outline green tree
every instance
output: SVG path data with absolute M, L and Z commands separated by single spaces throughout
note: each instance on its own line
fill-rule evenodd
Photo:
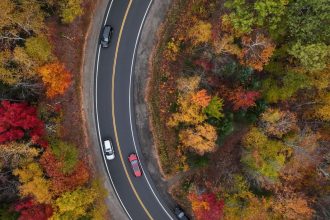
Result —
M 287 19 L 289 30 L 290 35 L 294 41 L 300 41 L 304 44 L 310 44 L 323 42 L 328 44 L 330 37 L 330 29 L 328 24 L 330 17 L 330 5 L 328 0 L 294 0 L 289 5 Z
M 60 9 L 60 13 L 61 21 L 64 23 L 69 23 L 73 22 L 75 18 L 83 14 L 83 9 L 81 5 L 82 4 L 82 0 L 60 0 L 59 3 Z
M 281 21 L 283 16 L 286 12 L 287 5 L 289 1 L 290 0 L 257 0 L 254 4 L 254 8 L 256 12 L 257 16 L 256 17 L 256 22 L 258 26 L 262 27 L 266 27 L 272 31 L 276 30 L 278 26 L 278 25 Z
M 313 81 L 305 74 L 293 72 L 289 72 L 283 75 L 281 80 L 276 80 L 273 78 L 269 78 L 263 81 L 262 85 L 263 95 L 267 102 L 271 103 L 275 103 L 279 101 L 283 101 L 287 100 L 293 96 L 299 89 L 310 88 L 312 85 Z
M 0 219 L 7 220 L 17 220 L 19 216 L 19 213 L 16 212 L 12 210 L 9 204 L 6 204 L 4 203 L 0 205 Z
M 231 220 L 232 219 L 258 219 L 269 220 L 273 219 L 273 214 L 270 210 L 271 204 L 271 199 L 266 200 L 265 198 L 259 198 L 254 194 L 250 191 L 250 187 L 248 183 L 243 176 L 239 175 L 233 175 L 233 182 L 230 188 L 227 189 L 224 195 L 225 199 L 225 206 L 224 211 L 225 219 Z
M 271 140 L 265 135 L 257 128 L 253 127 L 246 135 L 243 140 L 243 143 L 245 152 L 244 152 L 241 160 L 252 174 L 257 177 L 260 176 L 264 177 L 272 181 L 276 181 L 279 175 L 279 171 L 283 166 L 285 164 L 287 155 L 290 150 L 288 147 L 281 142 L 276 140 Z
M 325 69 L 328 61 L 329 54 L 329 46 L 323 43 L 311 44 L 307 45 L 303 45 L 299 42 L 295 44 L 294 44 L 290 50 L 288 51 L 290 55 L 291 55 L 298 59 L 301 65 L 305 68 L 311 71 L 319 71 Z
M 223 118 L 224 116 L 222 112 L 223 104 L 223 100 L 216 96 L 214 96 L 211 100 L 209 104 L 204 110 L 208 117 L 212 118 L 213 117 L 217 119 Z
M 253 3 L 247 3 L 250 1 L 242 0 L 227 0 L 225 3 L 225 7 L 229 8 L 231 10 L 231 14 L 223 16 L 224 22 L 229 22 L 238 33 L 242 34 L 251 33 L 253 26 L 265 27 L 272 31 L 276 30 L 284 15 L 286 11 L 288 0 L 258 0 Z
M 50 43 L 48 41 L 46 37 L 42 36 L 37 36 L 39 37 L 34 37 L 27 39 L 25 45 L 26 49 L 26 53 L 33 59 L 38 62 L 42 63 L 42 64 L 50 60 L 52 53 L 52 47 Z
M 253 12 L 253 10 L 249 4 L 247 4 L 245 0 L 230 0 L 225 2 L 225 7 L 231 10 L 231 13 L 223 16 L 223 21 L 226 23 L 230 23 L 237 32 L 241 34 L 248 33 L 250 33 L 255 23 L 255 18 Z
M 66 174 L 71 173 L 74 169 L 77 164 L 78 160 L 78 151 L 75 145 L 59 140 L 53 138 L 50 143 L 51 148 L 57 160 L 61 161 L 63 163 L 62 172 Z

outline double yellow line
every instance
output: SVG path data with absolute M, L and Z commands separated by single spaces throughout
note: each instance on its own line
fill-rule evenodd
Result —
M 117 58 L 120 43 L 122 35 L 122 33 L 126 20 L 129 11 L 133 0 L 129 0 L 129 3 L 126 9 L 124 17 L 121 25 L 117 43 L 115 53 L 113 68 L 112 81 L 112 114 L 114 131 L 120 157 L 121 162 L 130 185 L 137 199 L 141 206 L 142 207 L 149 218 L 149 219 L 153 220 L 152 216 L 151 215 L 143 203 L 134 186 L 127 170 L 124 159 L 123 158 L 117 132 L 114 105 L 114 91 L 116 70 Z

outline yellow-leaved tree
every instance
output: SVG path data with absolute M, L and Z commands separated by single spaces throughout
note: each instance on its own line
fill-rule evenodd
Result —
M 320 97 L 318 103 L 319 101 L 320 105 L 317 105 L 315 108 L 315 116 L 320 119 L 326 121 L 330 121 L 330 92 L 324 92 Z
M 192 95 L 193 94 L 190 94 L 186 95 L 179 95 L 178 99 L 179 111 L 179 112 L 173 114 L 168 123 L 169 127 L 174 127 L 179 125 L 179 123 L 183 123 L 187 124 L 194 125 L 198 124 L 202 122 L 206 119 L 206 115 L 203 112 L 203 108 L 202 106 L 191 101 Z
M 211 125 L 206 123 L 204 124 L 200 124 L 198 125 L 194 128 L 190 128 L 180 131 L 179 137 L 180 141 L 180 142 L 184 147 L 193 149 L 198 154 L 202 155 L 207 152 L 213 152 L 216 148 L 216 144 L 215 142 L 217 138 L 217 136 L 216 129 Z
M 195 45 L 208 42 L 211 40 L 212 32 L 212 26 L 210 23 L 202 21 L 199 21 L 189 30 L 188 35 L 190 39 L 192 39 L 193 44 Z
M 56 199 L 55 204 L 57 210 L 54 214 L 51 219 L 53 220 L 72 219 L 79 219 L 83 217 L 90 217 L 93 219 L 104 219 L 104 213 L 106 212 L 106 208 L 102 205 L 104 197 L 107 193 L 102 187 L 98 181 L 94 181 L 91 187 L 87 188 L 88 187 L 80 187 L 73 191 L 63 193 L 60 197 Z
M 49 181 L 44 178 L 43 173 L 40 167 L 37 163 L 33 162 L 21 168 L 18 168 L 14 170 L 13 174 L 19 177 L 19 182 L 20 180 L 21 185 L 19 188 L 21 196 L 24 197 L 29 196 L 33 196 L 36 201 L 40 203 L 50 203 L 52 198 L 52 195 L 49 189 L 50 184 Z

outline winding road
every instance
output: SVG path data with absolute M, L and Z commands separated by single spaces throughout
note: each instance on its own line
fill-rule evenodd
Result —
M 113 0 L 109 2 L 104 19 L 104 25 L 109 23 L 114 29 L 114 33 L 112 37 L 110 47 L 105 49 L 99 46 L 97 50 L 97 55 L 95 75 L 95 102 L 97 130 L 100 145 L 103 153 L 103 140 L 111 138 L 113 141 L 116 158 L 111 161 L 107 161 L 103 155 L 104 162 L 111 182 L 115 190 L 117 196 L 129 219 L 137 220 L 152 219 L 158 220 L 169 219 L 176 219 L 172 210 L 167 207 L 159 196 L 153 184 L 149 175 L 143 167 L 143 161 L 136 133 L 136 129 L 132 96 L 133 89 L 132 74 L 134 74 L 134 64 L 135 56 L 140 34 L 144 21 L 153 0 Z M 139 156 L 144 175 L 140 178 L 136 178 L 133 174 L 127 158 L 131 152 L 136 152 Z

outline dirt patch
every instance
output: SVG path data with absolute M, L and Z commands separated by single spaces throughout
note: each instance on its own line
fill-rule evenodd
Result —
M 81 94 L 80 90 L 81 86 L 81 67 L 85 37 L 91 18 L 92 11 L 94 10 L 95 4 L 91 1 L 85 1 L 84 6 L 84 16 L 79 17 L 72 23 L 68 25 L 58 24 L 59 18 L 53 18 L 47 22 L 47 27 L 48 25 L 51 41 L 57 46 L 53 49 L 55 54 L 61 62 L 65 63 L 66 68 L 72 73 L 72 84 L 64 96 L 54 101 L 61 105 L 63 110 L 63 117 L 60 134 L 64 140 L 74 143 L 80 148 L 87 148 L 87 142 L 84 134 L 81 108 Z M 82 149 L 81 152 L 85 152 Z

